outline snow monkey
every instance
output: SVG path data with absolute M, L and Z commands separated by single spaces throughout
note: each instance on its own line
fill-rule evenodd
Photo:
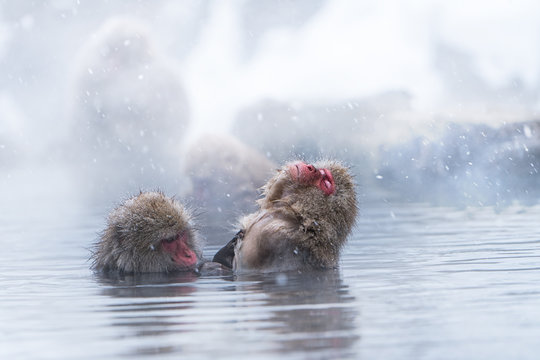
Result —
M 357 206 L 354 182 L 347 168 L 334 161 L 322 161 L 312 164 L 297 161 L 284 165 L 263 187 L 263 198 L 258 200 L 259 210 L 242 218 L 240 222 L 240 230 L 234 238 L 215 255 L 214 261 L 231 268 L 236 272 L 249 271 L 275 271 L 325 269 L 335 268 L 338 263 L 341 249 L 354 226 L 357 213 Z
M 120 16 L 110 18 L 94 33 L 81 50 L 78 63 L 73 74 L 73 91 L 75 95 L 70 108 L 70 117 L 73 121 L 73 129 L 70 135 L 71 150 L 67 156 L 72 162 L 79 183 L 83 188 L 81 193 L 90 193 L 90 200 L 99 202 L 113 198 L 116 194 L 127 191 L 135 193 L 139 188 L 159 186 L 170 191 L 176 189 L 182 176 L 178 162 L 181 146 L 190 124 L 189 101 L 183 82 L 167 55 L 159 49 L 149 27 L 143 22 L 129 17 Z
M 164 195 L 160 192 L 143 192 L 127 200 L 109 214 L 106 227 L 97 243 L 92 256 L 93 263 L 92 268 L 99 271 L 116 271 L 128 273 L 165 272 L 184 271 L 196 271 L 203 261 L 202 256 L 202 243 L 193 224 L 192 215 L 177 201 Z

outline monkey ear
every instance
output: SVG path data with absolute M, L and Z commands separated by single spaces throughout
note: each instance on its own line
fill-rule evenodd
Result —
M 234 250 L 239 239 L 242 239 L 243 235 L 243 231 L 241 229 L 234 237 L 234 238 L 230 241 L 214 255 L 213 262 L 219 263 L 228 268 L 232 269 L 233 260 L 235 255 Z

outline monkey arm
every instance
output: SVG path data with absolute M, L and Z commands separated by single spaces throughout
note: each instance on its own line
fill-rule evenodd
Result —
M 234 238 L 230 241 L 222 248 L 216 253 L 212 261 L 223 265 L 228 268 L 233 269 L 233 262 L 235 254 L 235 248 L 239 240 L 243 240 L 244 232 L 245 231 L 241 230 L 233 237 Z

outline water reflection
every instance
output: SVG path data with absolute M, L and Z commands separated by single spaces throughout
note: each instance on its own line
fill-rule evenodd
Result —
M 131 300 L 108 304 L 103 310 L 113 315 L 111 326 L 130 329 L 130 337 L 151 337 L 162 336 L 175 331 L 175 327 L 183 324 L 181 316 L 171 315 L 171 312 L 188 313 L 192 307 L 194 300 L 188 300 L 188 296 L 196 291 L 194 283 L 197 279 L 196 275 L 192 273 L 162 274 L 139 274 L 135 275 L 117 274 L 97 274 L 96 278 L 99 284 L 103 286 L 101 294 L 108 297 L 127 299 L 131 298 Z M 158 346 L 153 345 L 149 346 L 137 346 L 132 353 L 140 355 L 174 353 L 176 350 L 174 345 Z M 123 330 L 118 336 L 119 340 L 127 335 Z M 166 297 L 168 300 L 159 300 Z
M 181 273 L 171 274 L 151 273 L 149 274 L 96 274 L 97 281 L 101 284 L 106 286 L 102 291 L 102 295 L 124 298 L 131 297 L 135 298 L 162 297 L 180 296 L 189 294 L 195 291 L 195 287 L 190 284 L 197 280 L 197 275 L 193 273 Z
M 271 316 L 268 320 L 274 327 L 275 333 L 286 336 L 287 340 L 283 341 L 279 346 L 280 351 L 319 352 L 323 350 L 336 354 L 335 351 L 344 352 L 359 339 L 354 330 L 354 322 L 358 312 L 356 308 L 350 305 L 354 301 L 354 297 L 349 293 L 348 288 L 343 282 L 338 271 L 328 271 L 324 272 L 269 274 L 258 280 L 258 276 L 245 277 L 254 280 L 247 284 L 238 286 L 243 290 L 266 294 L 266 300 L 262 306 L 271 312 Z M 243 280 L 244 276 L 238 279 Z
M 127 355 L 143 355 L 187 352 L 190 347 L 202 346 L 206 349 L 215 346 L 222 349 L 230 341 L 241 342 L 246 350 L 253 348 L 272 353 L 294 353 L 303 354 L 316 353 L 318 357 L 325 353 L 346 357 L 353 354 L 353 344 L 359 340 L 355 326 L 358 309 L 353 305 L 355 300 L 342 280 L 340 272 L 336 271 L 304 273 L 288 273 L 256 275 L 198 277 L 193 274 L 157 274 L 105 276 L 96 274 L 96 280 L 101 286 L 101 296 L 123 299 L 108 304 L 101 310 L 112 315 L 111 325 L 123 329 L 118 336 L 119 341 L 127 336 L 143 340 L 132 346 Z M 213 330 L 213 341 L 200 336 L 204 333 L 208 334 Z M 242 347 L 229 350 L 233 353 L 242 354 Z

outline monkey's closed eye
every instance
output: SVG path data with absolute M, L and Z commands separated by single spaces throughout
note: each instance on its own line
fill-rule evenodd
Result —
M 173 237 L 169 238 L 162 240 L 163 242 L 170 243 L 174 242 L 176 239 L 176 237 Z

